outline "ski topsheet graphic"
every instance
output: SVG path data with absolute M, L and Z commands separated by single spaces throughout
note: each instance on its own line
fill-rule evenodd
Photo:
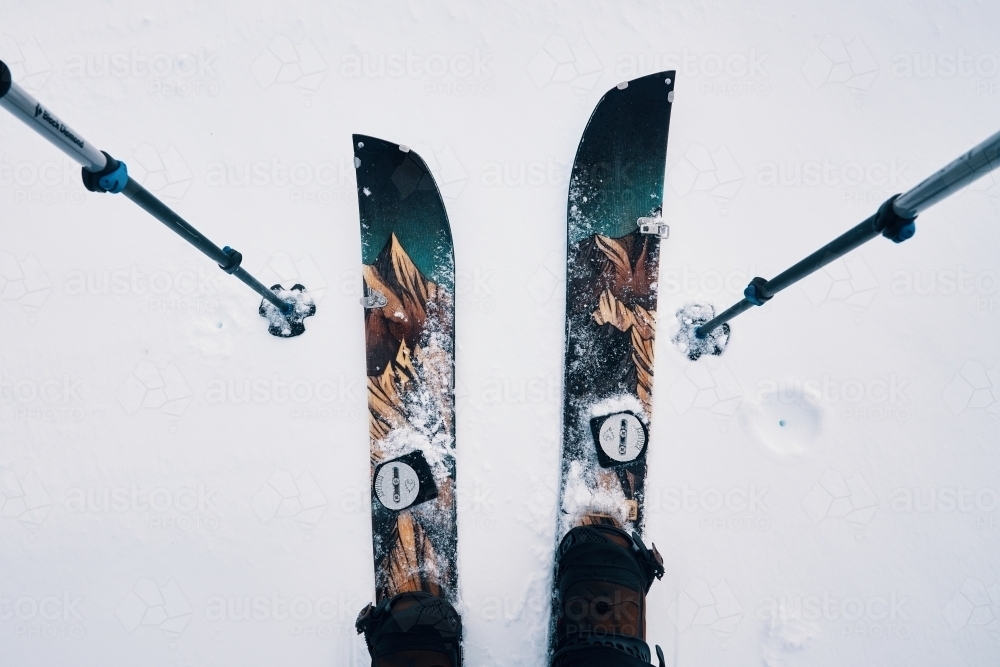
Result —
M 651 417 L 658 264 L 661 239 L 668 232 L 661 215 L 669 117 L 673 99 L 674 73 L 670 70 L 623 83 L 606 93 L 592 114 L 578 148 L 569 185 L 566 337 L 564 380 L 563 446 L 557 543 L 574 526 L 592 523 L 611 523 L 642 534 L 646 463 Z
M 424 161 L 406 147 L 364 135 L 353 135 L 362 245 L 371 460 L 373 543 L 377 602 L 402 592 L 423 591 L 457 602 L 454 430 L 454 259 L 449 223 L 438 189 Z

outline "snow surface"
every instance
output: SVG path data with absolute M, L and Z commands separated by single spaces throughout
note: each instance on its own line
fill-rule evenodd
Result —
M 670 138 L 659 309 L 665 315 L 692 301 L 730 306 L 753 275 L 773 276 L 997 129 L 1000 96 L 995 3 L 813 2 L 416 3 L 132 2 L 37 4 L 0 0 L 0 56 L 23 84 L 88 139 L 129 164 L 130 173 L 219 244 L 232 244 L 262 283 L 305 284 L 319 306 L 304 335 L 288 341 L 268 335 L 254 295 L 122 197 L 85 193 L 76 166 L 8 115 L 0 113 L 0 504 L 0 648 L 3 665 L 365 665 L 368 657 L 351 624 L 372 592 L 359 235 L 350 133 L 367 133 L 412 146 L 435 171 L 453 225 L 457 263 L 457 448 L 461 584 L 469 665 L 543 665 L 556 519 L 567 175 L 583 127 L 601 94 L 621 81 L 667 66 L 678 69 Z M 914 238 L 898 246 L 879 239 L 734 321 L 726 353 L 689 362 L 663 334 L 658 338 L 646 534 L 664 556 L 667 574 L 649 595 L 648 633 L 674 665 L 982 665 L 996 661 L 1000 589 L 998 175 L 926 211 Z

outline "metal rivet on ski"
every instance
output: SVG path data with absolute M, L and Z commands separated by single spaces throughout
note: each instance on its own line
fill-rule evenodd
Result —
M 669 226 L 659 217 L 640 217 L 637 221 L 637 225 L 641 234 L 646 235 L 657 236 L 663 239 L 669 238 Z
M 407 146 L 401 144 L 398 146 L 399 150 L 405 153 L 406 153 L 410 152 L 410 148 Z
M 623 90 L 627 88 L 629 84 L 628 81 L 627 81 L 619 83 L 616 87 L 620 90 Z
M 599 465 L 606 468 L 633 462 L 646 453 L 648 436 L 646 427 L 635 414 L 629 411 L 625 411 L 602 417 L 591 419 L 591 427 L 596 442 Z
M 399 458 L 383 463 L 376 468 L 373 479 L 373 487 L 374 495 L 385 508 L 395 511 L 400 511 L 425 501 L 437 497 L 437 489 L 429 466 L 422 453 L 418 450 Z
M 363 307 L 367 309 L 381 308 L 387 305 L 388 301 L 387 296 L 376 290 L 370 290 L 368 294 L 360 298 L 360 302 Z

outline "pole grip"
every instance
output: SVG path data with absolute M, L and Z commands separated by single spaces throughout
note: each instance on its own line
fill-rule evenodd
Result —
M 106 165 L 106 159 L 103 153 L 92 144 L 86 141 L 75 131 L 63 122 L 52 112 L 39 103 L 34 97 L 13 81 L 10 70 L 6 64 L 0 61 L 0 106 L 5 108 L 22 121 L 89 171 L 101 171 Z

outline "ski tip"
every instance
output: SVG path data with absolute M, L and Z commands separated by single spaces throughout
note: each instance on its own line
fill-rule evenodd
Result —
M 370 153 L 373 151 L 379 151 L 387 149 L 396 150 L 404 152 L 408 152 L 410 148 L 404 145 L 396 143 L 368 135 L 358 134 L 353 134 L 352 137 L 354 151 L 356 155 L 359 153 Z
M 400 200 L 405 200 L 417 191 L 426 192 L 434 191 L 441 207 L 443 207 L 440 192 L 430 168 L 418 152 L 408 146 L 365 135 L 354 134 L 353 138 L 354 144 L 354 162 L 357 178 L 359 196 L 369 197 L 376 191 L 385 192 L 385 186 L 395 189 Z
M 694 361 L 705 355 L 718 356 L 724 352 L 728 345 L 730 338 L 730 328 L 728 322 L 715 328 L 702 338 L 696 334 L 698 327 L 715 317 L 715 309 L 712 305 L 693 303 L 680 308 L 676 313 L 676 329 L 670 339 L 679 350 L 685 353 L 689 360 Z
M 647 86 L 652 86 L 663 87 L 664 91 L 672 92 L 676 79 L 676 70 L 666 70 L 633 79 L 620 82 L 613 88 L 609 89 L 608 94 L 617 91 L 627 92 L 635 87 L 644 88 Z M 635 90 L 632 90 L 632 94 L 635 94 Z
M 262 300 L 258 311 L 260 315 L 268 320 L 268 331 L 271 335 L 282 338 L 297 337 L 305 332 L 304 318 L 315 315 L 316 309 L 314 300 L 303 285 L 297 284 L 287 291 L 280 283 L 269 288 L 287 305 L 287 310 L 283 312 L 267 300 Z
M 353 144 L 355 168 L 359 169 L 363 166 L 369 166 L 372 160 L 386 152 L 394 152 L 402 154 L 410 158 L 409 162 L 415 165 L 423 172 L 430 173 L 430 170 L 421 156 L 408 145 L 400 144 L 367 135 L 353 134 L 352 138 Z

